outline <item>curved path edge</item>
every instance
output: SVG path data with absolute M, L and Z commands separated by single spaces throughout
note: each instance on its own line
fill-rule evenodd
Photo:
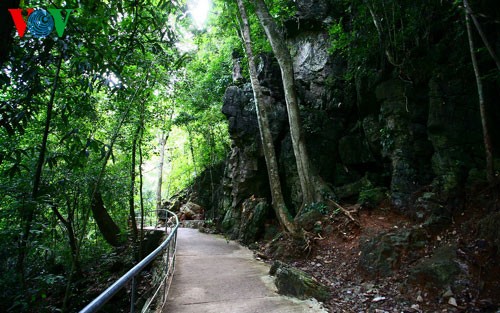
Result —
M 254 259 L 252 251 L 232 241 L 228 241 L 221 236 L 204 234 L 195 229 L 179 228 L 177 247 L 176 268 L 166 304 L 163 313 L 181 313 L 185 312 L 194 313 L 224 313 L 228 312 L 255 313 L 271 313 L 328 312 L 314 299 L 303 301 L 277 294 L 273 279 L 269 274 L 269 265 Z

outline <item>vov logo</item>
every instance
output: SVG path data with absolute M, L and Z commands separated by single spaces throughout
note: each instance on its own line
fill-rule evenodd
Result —
M 53 30 L 55 28 L 58 36 L 62 38 L 71 13 L 75 9 L 62 9 L 48 8 L 47 10 L 40 8 L 29 8 L 25 9 L 27 13 L 27 20 L 24 19 L 23 14 L 23 9 L 19 8 L 14 9 L 8 9 L 12 17 L 19 36 L 21 38 L 25 35 L 26 27 L 32 36 L 38 38 L 46 38 Z M 65 12 L 65 16 L 61 15 L 63 10 Z

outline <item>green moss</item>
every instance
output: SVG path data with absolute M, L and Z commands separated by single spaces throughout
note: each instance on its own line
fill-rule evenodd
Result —
M 279 293 L 282 294 L 296 297 L 300 299 L 307 299 L 313 297 L 320 301 L 325 301 L 331 296 L 328 288 L 319 282 L 313 277 L 306 273 L 298 269 L 280 262 L 274 264 L 271 269 L 270 273 L 276 274 L 276 280 L 275 282 Z
M 358 199 L 358 203 L 359 203 L 371 206 L 375 206 L 377 205 L 387 198 L 387 189 L 382 187 L 375 187 L 371 188 L 361 189 Z

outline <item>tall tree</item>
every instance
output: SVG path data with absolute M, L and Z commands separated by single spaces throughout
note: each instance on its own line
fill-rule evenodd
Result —
M 469 16 L 472 20 L 475 26 L 477 31 L 481 38 L 490 55 L 495 63 L 499 71 L 500 69 L 500 61 L 497 56 L 494 50 L 482 29 L 482 28 L 479 22 L 475 16 L 467 0 L 464 0 L 464 7 L 466 12 L 466 16 Z M 470 28 L 470 25 L 466 27 Z M 469 38 L 471 38 L 470 35 Z
M 474 43 L 472 35 L 472 29 L 470 21 L 470 9 L 467 0 L 464 0 L 465 14 L 465 18 L 468 37 L 469 44 L 472 63 L 475 75 L 478 95 L 480 112 L 485 150 L 486 160 L 486 170 L 487 178 L 488 182 L 492 183 L 494 179 L 494 169 L 493 152 L 493 148 L 490 135 L 488 129 L 487 117 L 482 83 L 479 68 L 475 51 Z
M 158 173 L 156 193 L 156 208 L 159 213 L 160 208 L 161 210 L 162 204 L 162 190 L 163 176 L 163 172 L 165 156 L 165 149 L 167 141 L 169 136 L 169 132 L 165 130 L 161 132 L 159 139 L 160 157 L 158 165 Z
M 291 138 L 302 192 L 302 208 L 306 205 L 323 200 L 323 194 L 332 194 L 331 190 L 317 174 L 310 160 L 306 147 L 306 142 L 303 131 L 301 126 L 299 106 L 295 86 L 293 64 L 290 52 L 285 41 L 284 35 L 269 12 L 268 8 L 263 0 L 254 0 L 256 13 L 270 43 L 281 70 L 283 85 L 287 107 Z
M 163 173 L 165 157 L 165 152 L 166 144 L 168 140 L 170 134 L 173 112 L 171 109 L 168 119 L 164 119 L 163 124 L 162 130 L 159 139 L 160 156 L 158 167 L 158 173 L 156 193 L 156 204 L 157 214 L 164 214 L 159 211 L 162 206 L 162 195 Z
M 241 21 L 241 31 L 248 60 L 249 66 L 250 78 L 253 90 L 256 109 L 262 145 L 263 150 L 266 162 L 272 198 L 273 207 L 280 223 L 286 231 L 292 234 L 297 234 L 297 229 L 285 204 L 282 192 L 278 168 L 273 139 L 270 129 L 267 110 L 269 97 L 264 95 L 262 88 L 258 80 L 257 69 L 254 58 L 248 18 L 243 0 L 237 0 Z
M 136 159 L 137 143 L 139 135 L 141 131 L 141 126 L 137 125 L 136 129 L 133 136 L 132 143 L 131 159 L 130 178 L 129 203 L 129 218 L 131 222 L 131 229 L 134 241 L 135 239 L 136 241 L 138 237 L 137 224 L 135 210 L 135 191 L 136 169 Z

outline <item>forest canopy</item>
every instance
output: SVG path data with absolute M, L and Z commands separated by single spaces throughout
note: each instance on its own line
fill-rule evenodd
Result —
M 498 9 L 491 0 L 469 4 L 467 0 L 440 1 L 364 0 L 307 1 L 263 0 L 108 0 L 104 1 L 8 0 L 0 1 L 0 75 L 0 287 L 0 312 L 74 311 L 84 306 L 97 292 L 90 287 L 107 285 L 112 277 L 143 258 L 144 230 L 140 222 L 148 212 L 177 206 L 186 194 L 192 199 L 211 198 L 206 222 L 249 245 L 262 238 L 291 238 L 302 242 L 301 251 L 307 251 L 320 236 L 327 215 L 334 221 L 340 216 L 359 226 L 354 213 L 339 205 L 342 201 L 355 203 L 356 210 L 381 204 L 429 228 L 450 223 L 466 204 L 465 195 L 478 186 L 494 186 L 498 180 L 499 112 L 495 107 L 500 79 Z M 318 219 L 305 222 L 304 215 Z
M 2 50 L 0 81 L 0 246 L 1 286 L 10 286 L 0 293 L 0 311 L 18 311 L 42 309 L 40 299 L 50 298 L 66 308 L 83 306 L 70 299 L 83 273 L 114 251 L 113 246 L 120 246 L 139 235 L 129 224 L 138 216 L 157 207 L 158 182 L 161 184 L 160 199 L 166 199 L 188 186 L 199 173 L 223 160 L 229 149 L 226 121 L 220 110 L 223 92 L 231 80 L 230 55 L 237 40 L 218 41 L 222 26 L 213 22 L 216 10 L 204 1 L 122 1 L 6 1 L 2 2 L 2 15 L 12 21 L 7 8 L 62 9 L 62 17 L 68 22 L 61 37 L 55 30 L 42 38 L 30 28 L 29 19 L 26 33 L 21 38 L 12 23 L 7 23 L 2 31 L 2 42 L 8 43 Z M 214 13 L 209 27 L 201 20 L 210 10 Z M 166 162 L 160 173 L 160 155 Z M 107 223 L 98 224 L 99 216 L 104 217 Z M 165 178 L 159 182 L 158 175 Z

